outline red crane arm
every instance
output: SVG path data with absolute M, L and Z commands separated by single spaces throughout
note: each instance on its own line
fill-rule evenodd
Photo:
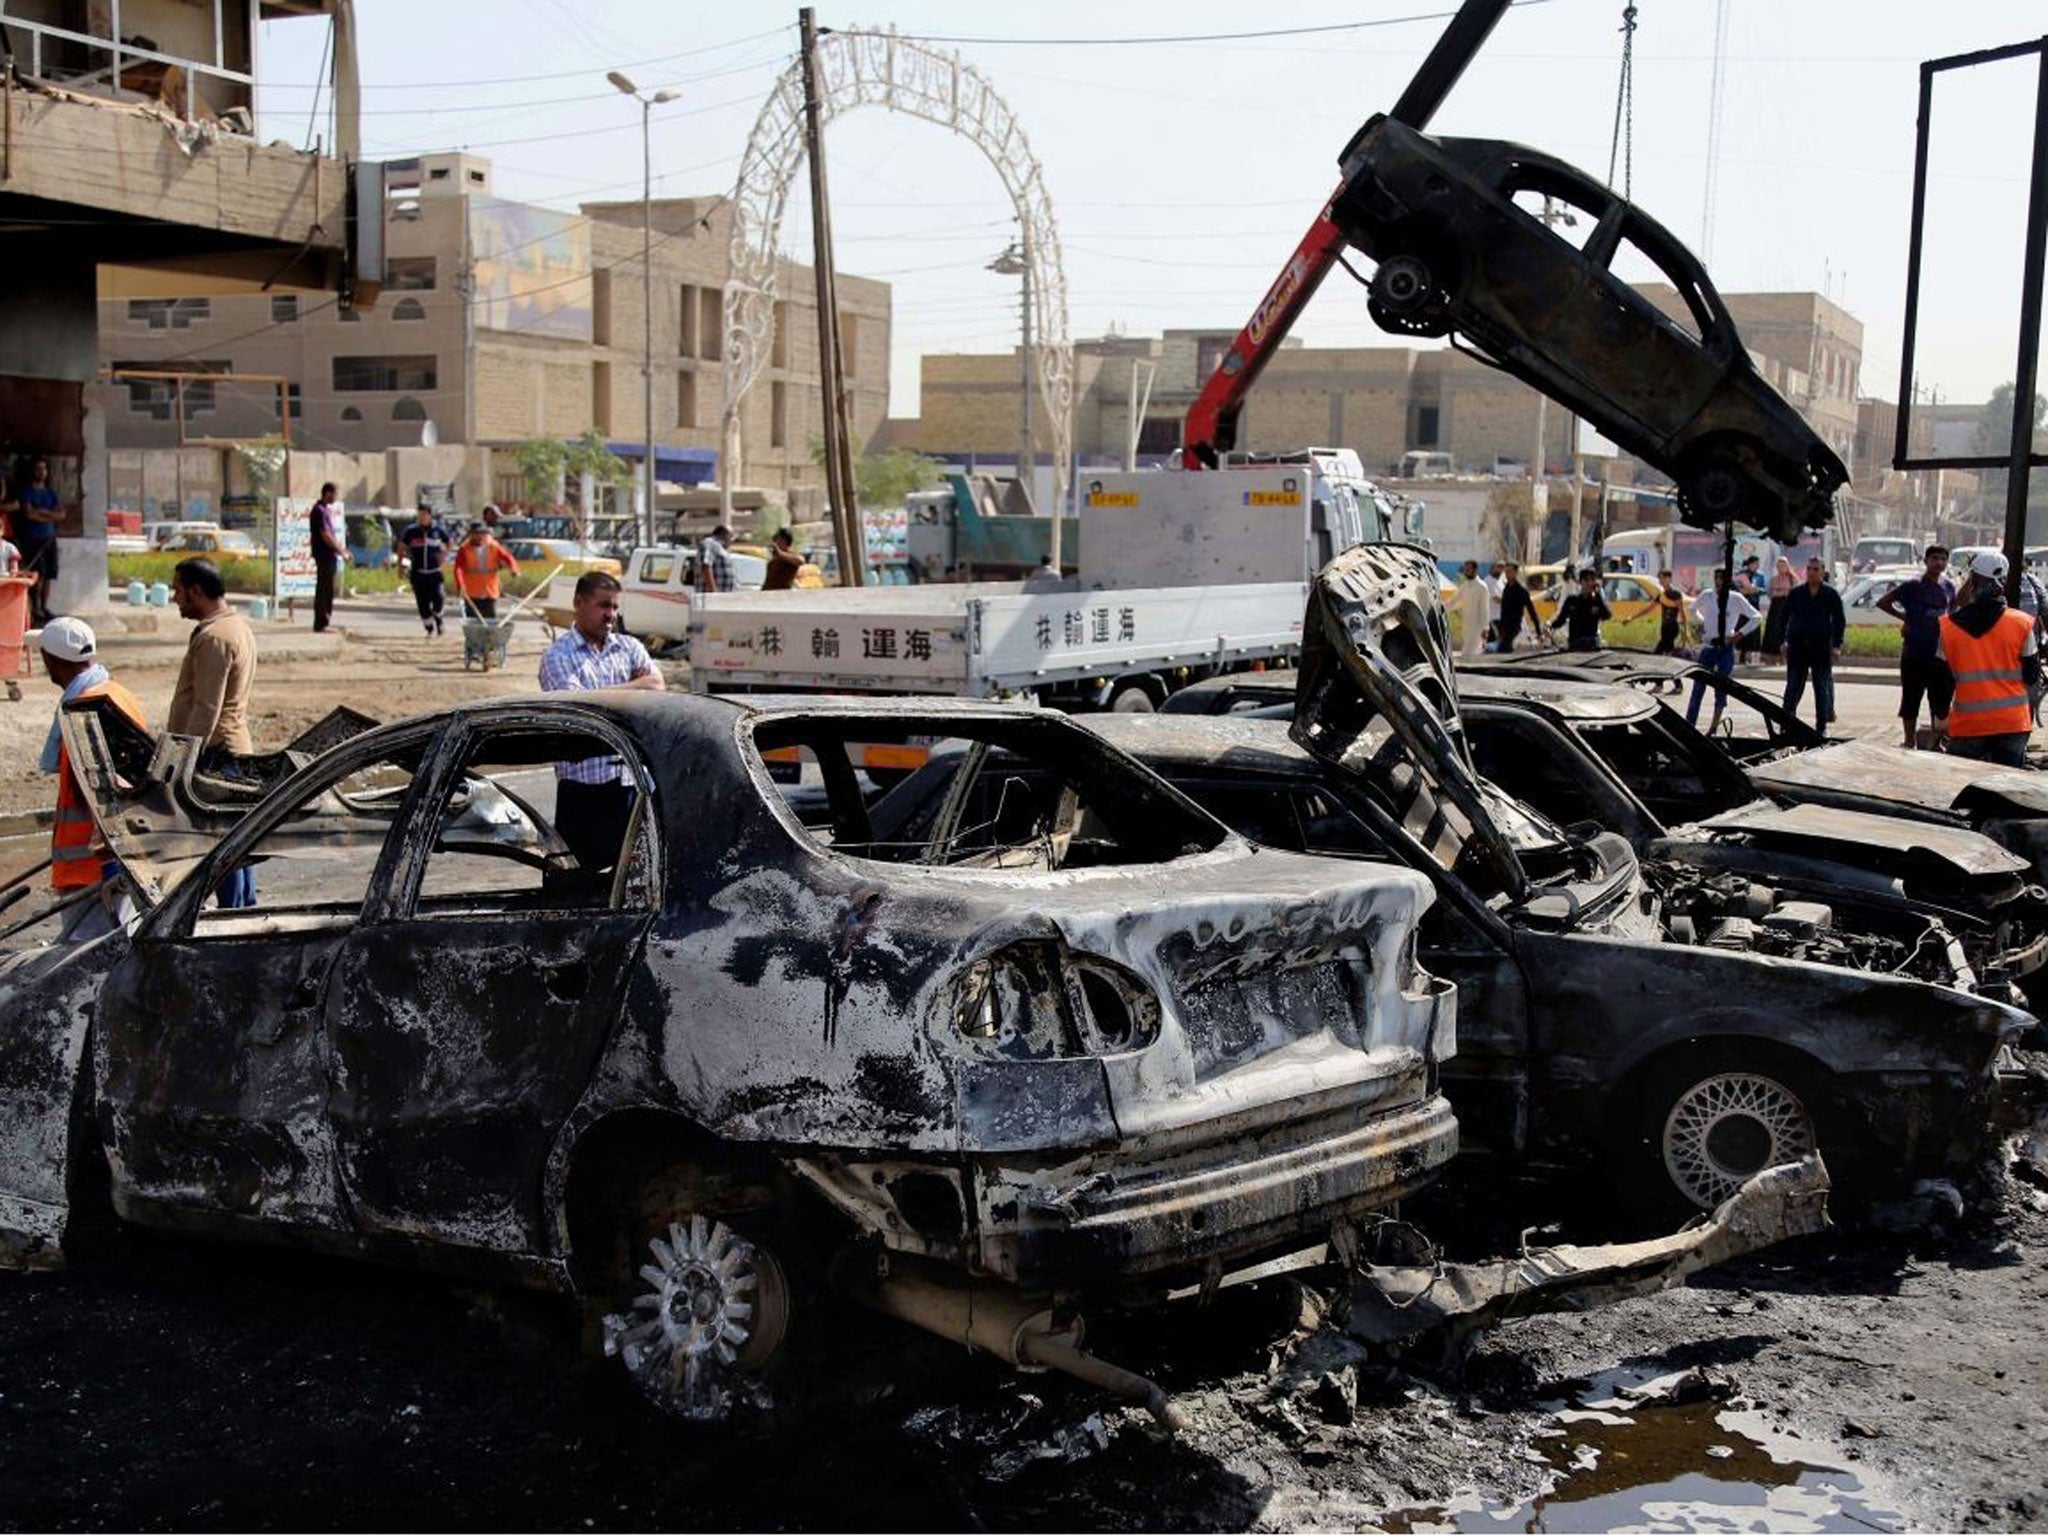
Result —
M 1189 409 L 1184 422 L 1182 460 L 1186 469 L 1214 468 L 1236 442 L 1237 424 L 1246 396 L 1341 253 L 1346 239 L 1329 218 L 1327 202 Z

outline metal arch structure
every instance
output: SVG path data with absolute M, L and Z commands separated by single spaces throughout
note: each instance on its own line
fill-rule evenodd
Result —
M 823 35 L 816 51 L 822 115 L 826 122 L 855 107 L 878 106 L 923 119 L 965 137 L 985 154 L 1012 200 L 1031 280 L 1034 342 L 1030 361 L 1052 440 L 1055 518 L 1064 511 L 1068 496 L 1072 442 L 1072 348 L 1068 330 L 1067 293 L 1058 229 L 1042 172 L 1019 120 L 985 77 L 954 54 L 941 53 L 892 31 L 841 30 Z M 725 330 L 721 509 L 730 519 L 732 488 L 741 465 L 740 409 L 772 345 L 780 228 L 790 189 L 805 154 L 801 63 L 797 60 L 777 79 L 750 135 L 735 185 L 728 279 L 724 299 Z

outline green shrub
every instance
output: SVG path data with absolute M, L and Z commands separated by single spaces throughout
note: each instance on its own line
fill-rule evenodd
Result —
M 124 587 L 131 581 L 140 580 L 147 584 L 170 583 L 177 563 L 188 556 L 174 552 L 110 553 L 108 560 L 110 584 Z M 253 557 L 218 562 L 224 582 L 231 593 L 247 595 L 268 595 L 272 584 L 272 561 L 267 557 Z
M 169 584 L 177 564 L 186 556 L 170 552 L 114 553 L 109 554 L 109 585 L 124 587 L 132 581 Z M 341 574 L 341 595 L 355 597 L 378 595 L 408 590 L 407 578 L 394 564 L 380 567 L 345 567 Z M 229 592 L 241 596 L 268 596 L 272 590 L 272 562 L 267 556 L 219 562 L 219 568 Z M 527 565 L 518 576 L 501 576 L 501 590 L 515 600 L 531 592 L 545 580 L 549 568 Z M 453 600 L 452 575 L 449 582 L 451 604 Z

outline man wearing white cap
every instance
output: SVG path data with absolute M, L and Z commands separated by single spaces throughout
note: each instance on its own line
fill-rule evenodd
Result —
M 2029 690 L 2042 678 L 2034 618 L 2006 604 L 2003 590 L 2009 567 L 2004 554 L 1988 550 L 1971 559 L 1969 584 L 1957 609 L 1940 620 L 1939 652 L 1955 677 L 1954 700 L 1946 723 L 1951 753 L 2015 768 L 2023 767 L 2032 724 Z
M 76 899 L 65 910 L 59 942 L 79 942 L 99 936 L 133 920 L 133 904 L 114 878 L 120 871 L 94 825 L 91 801 L 72 770 L 57 721 L 54 717 L 41 760 L 42 771 L 58 775 L 58 794 L 51 846 L 52 889 Z M 96 636 L 90 626 L 75 617 L 54 618 L 40 631 L 45 672 L 62 691 L 60 710 L 70 702 L 104 697 L 138 727 L 147 730 L 146 715 L 138 698 L 113 679 L 97 658 Z

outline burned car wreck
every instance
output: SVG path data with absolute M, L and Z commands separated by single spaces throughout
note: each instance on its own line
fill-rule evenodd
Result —
M 1387 545 L 1348 552 L 1318 578 L 1291 730 L 1280 720 L 1179 715 L 1091 723 L 1257 841 L 1350 858 L 1397 862 L 1431 877 L 1441 898 L 1423 919 L 1423 962 L 1461 987 L 1461 1051 L 1445 1072 L 1467 1147 L 1533 1163 L 1593 1164 L 1630 1194 L 1649 1202 L 1710 1205 L 1755 1171 L 1820 1143 L 1843 1187 L 1870 1189 L 1968 1165 L 2030 1101 L 2008 1046 L 2033 1025 L 2030 1015 L 1984 994 L 1962 944 L 1934 914 L 1878 904 L 1840 909 L 1745 877 L 1701 869 L 1675 888 L 1652 882 L 1623 837 L 1587 826 L 1566 831 L 1508 799 L 1474 771 L 1426 556 Z
M 729 700 L 635 693 L 566 695 L 468 707 L 364 732 L 298 767 L 252 802 L 207 797 L 176 738 L 159 747 L 91 708 L 64 713 L 64 736 L 146 913 L 131 934 L 17 952 L 0 963 L 1 1234 L 15 1263 L 50 1263 L 99 1162 L 118 1217 L 144 1225 L 272 1240 L 617 1299 L 609 1340 L 648 1395 L 684 1414 L 714 1416 L 773 1363 L 806 1283 L 828 1281 L 887 1312 L 1033 1365 L 1058 1367 L 1157 1404 L 1155 1388 L 1079 1350 L 1081 1306 L 1153 1294 L 1303 1246 L 1422 1185 L 1456 1152 L 1457 1127 L 1436 1080 L 1455 1043 L 1455 991 L 1415 963 L 1415 925 L 1434 897 L 1421 876 L 1253 848 L 1130 760 L 1058 715 L 1004 706 Z M 1040 793 L 943 837 L 887 842 L 870 826 L 847 745 L 904 730 L 1034 766 Z M 556 764 L 616 764 L 632 809 L 615 843 L 572 846 L 550 822 Z M 762 758 L 793 746 L 815 763 L 828 792 L 813 826 L 791 813 Z M 222 910 L 207 898 L 239 868 L 257 872 L 258 905 Z
M 1785 543 L 1832 521 L 1832 497 L 1849 479 L 1842 461 L 1759 375 L 1704 267 L 1677 239 L 1640 209 L 1569 164 L 1530 148 L 1502 141 L 1430 136 L 1392 117 L 1374 116 L 1340 155 L 1344 181 L 1328 212 L 1346 239 L 1376 261 L 1368 307 L 1377 324 L 1398 334 L 1461 337 L 1487 360 L 1599 425 L 1614 440 L 1675 480 L 1684 521 L 1705 528 L 1739 518 Z M 1612 270 L 1623 256 L 1643 261 L 1675 291 L 1674 311 L 1667 314 Z M 1577 247 L 1542 217 L 1553 204 L 1567 210 L 1586 235 Z
M 1969 828 L 1822 805 L 1773 805 L 1732 756 L 1648 692 L 1602 683 L 1594 672 L 1457 667 L 1460 718 L 1480 776 L 1561 826 L 1592 824 L 1624 836 L 1636 850 L 1670 920 L 1715 942 L 1779 948 L 1783 924 L 1754 926 L 1769 909 L 1760 894 L 1744 896 L 1743 881 L 1827 909 L 1832 936 L 1807 935 L 1808 957 L 1842 946 L 1845 963 L 1871 965 L 1888 954 L 1900 966 L 1930 917 L 1961 944 L 1977 987 L 1998 992 L 2016 983 L 2029 998 L 2048 985 L 2048 898 L 2023 859 Z M 1213 709 L 1292 719 L 1295 689 L 1292 673 L 1241 675 L 1194 685 L 1168 701 L 1168 713 L 1200 713 Z M 1882 946 L 1851 936 L 1891 935 Z
M 1753 794 L 1784 804 L 1826 806 L 1979 831 L 2029 863 L 2040 881 L 2048 884 L 2048 785 L 2037 772 L 1865 740 L 1827 738 L 1784 710 L 1781 703 L 1743 680 L 1722 677 L 1681 658 L 1608 650 L 1584 653 L 1526 653 L 1459 660 L 1459 673 L 1510 678 L 1596 679 L 1623 682 L 1643 692 L 1680 694 L 1696 686 L 1720 695 L 1725 711 L 1720 727 L 1709 735 L 1713 747 L 1741 769 Z

